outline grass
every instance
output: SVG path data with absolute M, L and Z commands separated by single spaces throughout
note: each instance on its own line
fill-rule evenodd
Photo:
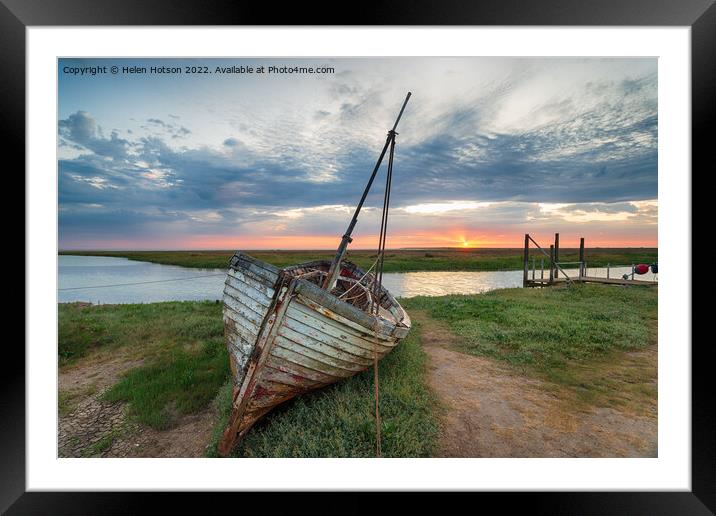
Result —
M 84 360 L 89 362 L 92 354 L 122 352 L 125 357 L 144 357 L 144 364 L 131 370 L 102 395 L 108 401 L 125 401 L 129 403 L 129 415 L 144 424 L 157 429 L 167 429 L 179 416 L 201 410 L 209 404 L 229 375 L 228 357 L 223 340 L 223 326 L 220 304 L 209 302 L 170 302 L 166 303 L 89 306 L 76 303 L 59 305 L 59 353 L 61 366 Z M 71 410 L 71 399 L 66 395 L 60 398 L 60 412 L 65 413 Z
M 385 266 L 385 272 L 441 271 L 521 270 L 523 261 L 522 249 L 485 249 L 439 248 L 416 250 L 387 250 Z M 195 268 L 225 268 L 234 251 L 224 250 L 214 251 L 61 251 L 60 254 L 124 257 L 133 260 Z M 625 265 L 642 262 L 651 263 L 658 260 L 658 250 L 654 248 L 593 248 L 586 251 L 586 258 L 589 267 Z M 331 260 L 335 252 L 331 250 L 277 251 L 256 250 L 245 252 L 259 259 L 280 267 L 313 260 L 323 259 Z M 349 250 L 347 258 L 364 268 L 368 268 L 375 261 L 375 252 L 368 250 Z M 578 249 L 561 248 L 560 253 L 560 262 L 570 262 L 578 260 Z M 533 254 L 537 260 L 537 266 L 542 255 L 534 249 Z
M 90 366 L 98 355 L 107 354 L 145 359 L 143 365 L 133 368 L 103 395 L 107 401 L 128 401 L 128 415 L 143 424 L 160 430 L 168 428 L 182 415 L 201 411 L 214 399 L 219 414 L 209 455 L 216 455 L 216 444 L 225 426 L 231 401 L 230 369 L 223 339 L 223 326 L 220 304 L 209 302 L 172 302 L 148 304 L 95 306 L 77 303 L 59 305 L 60 344 L 59 353 L 61 366 Z M 236 450 L 237 455 L 249 457 L 278 456 L 322 457 L 375 456 L 372 370 L 330 387 L 302 396 L 279 407 L 255 426 Z M 380 363 L 382 430 L 382 447 L 384 456 L 401 457 L 430 456 L 438 430 L 436 401 L 425 381 L 425 354 L 419 344 L 419 324 L 404 341 Z M 72 398 L 61 396 L 60 411 L 65 415 L 72 410 Z M 110 445 L 115 436 L 107 436 L 90 452 L 100 453 Z
M 224 347 L 223 339 L 219 337 L 207 340 L 196 353 L 177 349 L 161 357 L 151 364 L 134 368 L 103 395 L 104 399 L 111 401 L 129 401 L 129 415 L 146 425 L 160 430 L 167 429 L 180 416 L 197 412 L 207 406 L 216 395 L 217 390 L 227 379 L 229 368 L 228 356 Z
M 472 296 L 419 297 L 405 300 L 405 308 L 424 310 L 433 318 L 446 322 L 453 333 L 459 337 L 458 350 L 471 354 L 488 357 L 508 363 L 527 374 L 534 374 L 558 386 L 570 389 L 579 401 L 593 405 L 638 405 L 640 400 L 650 405 L 656 398 L 656 353 L 657 289 L 646 287 L 622 287 L 583 284 L 570 287 L 553 287 L 542 289 L 503 289 Z M 635 350 L 654 350 L 653 357 L 635 354 Z
M 373 374 L 371 369 L 348 380 L 297 398 L 275 409 L 253 427 L 235 449 L 232 455 L 238 457 L 375 457 L 375 432 Z M 382 434 L 381 444 L 383 457 L 428 457 L 433 453 L 437 438 L 439 409 L 436 399 L 425 383 L 426 355 L 420 345 L 419 323 L 404 340 L 379 363 Z M 219 439 L 228 419 L 231 403 L 231 385 L 227 382 L 217 397 L 218 417 L 208 455 L 215 456 Z
M 546 379 L 565 403 L 616 407 L 635 412 L 656 411 L 656 346 L 657 288 L 596 285 L 576 285 L 541 289 L 508 289 L 467 296 L 421 297 L 402 300 L 405 307 L 416 315 L 410 335 L 380 362 L 380 384 L 383 456 L 391 457 L 429 457 L 436 451 L 441 407 L 426 382 L 427 356 L 421 346 L 421 329 L 435 320 L 444 322 L 458 338 L 457 350 L 511 364 L 516 371 Z M 143 424 L 160 429 L 169 428 L 182 414 L 197 413 L 214 401 L 217 419 L 207 455 L 215 457 L 217 444 L 227 421 L 231 402 L 231 381 L 223 337 L 221 305 L 213 302 L 172 302 L 136 305 L 89 305 L 76 303 L 59 305 L 60 365 L 91 366 L 95 357 L 108 354 L 143 359 L 143 364 L 129 371 L 104 394 L 105 399 L 126 401 L 129 415 Z M 371 369 L 346 381 L 296 398 L 276 408 L 252 428 L 233 453 L 238 457 L 373 457 L 375 452 L 375 426 Z M 59 410 L 65 414 L 71 412 L 74 395 L 61 396 Z M 96 454 L 111 444 L 115 436 L 97 444 Z
M 140 358 L 151 358 L 157 354 L 170 351 L 176 348 L 191 347 L 207 339 L 219 339 L 223 336 L 222 307 L 218 302 L 167 302 L 165 303 L 107 305 L 90 305 L 86 303 L 64 303 L 58 305 L 59 319 L 58 337 L 59 341 L 58 352 L 61 366 L 73 363 L 94 351 L 112 352 L 121 347 L 128 356 L 133 355 Z

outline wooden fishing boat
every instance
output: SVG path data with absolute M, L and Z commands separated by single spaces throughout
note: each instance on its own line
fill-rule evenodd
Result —
M 332 261 L 313 261 L 280 269 L 240 252 L 235 253 L 230 262 L 223 295 L 225 335 L 234 380 L 231 416 L 219 445 L 219 453 L 225 457 L 256 421 L 276 406 L 300 394 L 326 386 L 357 374 L 375 365 L 408 334 L 411 324 L 408 314 L 381 284 L 396 131 L 396 127 L 410 96 L 408 93 L 352 218 Z M 358 215 L 388 148 L 390 149 L 379 244 L 375 264 L 366 272 L 344 258 Z M 376 369 L 376 410 L 377 452 L 380 456 L 380 426 Z
M 329 292 L 321 288 L 320 283 L 330 269 L 331 261 L 320 261 L 301 264 L 281 270 L 238 251 L 231 259 L 223 296 L 225 333 L 234 381 L 234 394 L 231 417 L 218 451 L 223 455 L 228 454 L 235 444 L 257 420 L 277 405 L 305 392 L 326 386 L 364 371 L 372 365 L 375 357 L 379 360 L 394 348 L 410 329 L 411 323 L 408 314 L 386 289 L 381 286 L 379 314 L 370 313 L 371 295 L 376 275 L 367 274 L 350 262 L 344 260 L 334 289 Z

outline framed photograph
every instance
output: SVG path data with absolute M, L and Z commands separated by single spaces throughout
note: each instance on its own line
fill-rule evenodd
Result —
M 713 405 L 707 396 L 704 352 L 691 344 L 691 175 L 706 157 L 706 123 L 713 118 L 716 9 L 711 2 L 542 2 L 508 5 L 384 6 L 346 26 L 290 8 L 276 14 L 219 3 L 210 9 L 190 1 L 153 4 L 67 1 L 57 3 L 2 0 L 3 117 L 12 129 L 5 150 L 24 164 L 26 201 L 26 343 L 4 379 L 2 508 L 12 514 L 31 512 L 91 513 L 109 505 L 128 512 L 142 507 L 134 491 L 412 491 L 531 492 L 518 500 L 541 512 L 711 513 L 715 506 Z

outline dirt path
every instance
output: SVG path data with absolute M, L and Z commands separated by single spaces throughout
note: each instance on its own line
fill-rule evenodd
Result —
M 97 357 L 60 370 L 59 377 L 59 387 L 61 406 L 58 429 L 58 456 L 66 457 L 203 457 L 210 438 L 214 419 L 214 412 L 212 408 L 181 418 L 175 426 L 165 431 L 160 431 L 131 422 L 126 416 L 126 407 L 123 402 L 112 403 L 102 400 L 102 394 L 118 380 L 123 373 L 142 364 L 142 360 L 133 360 L 120 356 L 111 358 Z
M 653 457 L 657 455 L 657 422 L 655 416 L 643 416 L 607 408 L 578 409 L 552 385 L 520 375 L 507 366 L 488 359 L 454 351 L 457 339 L 443 324 L 416 313 L 421 320 L 430 320 L 429 324 L 421 324 L 423 344 L 429 356 L 429 383 L 446 407 L 439 447 L 439 456 L 448 457 Z

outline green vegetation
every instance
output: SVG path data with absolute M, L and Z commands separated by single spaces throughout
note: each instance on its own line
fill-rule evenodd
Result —
M 373 379 L 373 370 L 369 370 L 348 380 L 294 399 L 275 409 L 253 427 L 232 453 L 238 457 L 375 457 L 375 429 Z M 438 431 L 438 408 L 436 400 L 426 384 L 425 376 L 426 356 L 420 345 L 420 328 L 417 324 L 407 338 L 379 363 L 382 434 L 381 444 L 383 457 L 428 457 L 433 452 Z M 231 401 L 231 385 L 227 382 L 217 398 L 219 416 L 208 455 L 215 456 L 217 444 L 229 416 Z
M 171 302 L 167 303 L 93 306 L 77 303 L 59 305 L 59 352 L 61 365 L 77 362 L 85 357 L 91 362 L 91 354 L 120 353 L 127 359 L 143 358 L 144 364 L 130 371 L 102 396 L 109 401 L 123 400 L 129 402 L 129 414 L 142 423 L 158 429 L 168 428 L 178 416 L 197 411 L 207 406 L 230 374 L 227 354 L 223 340 L 223 326 L 220 304 L 212 302 Z M 70 411 L 69 394 L 63 393 L 60 398 L 60 412 Z
M 207 406 L 216 395 L 218 389 L 226 380 L 229 374 L 229 363 L 222 337 L 218 336 L 205 341 L 198 352 L 189 352 L 178 349 L 158 358 L 153 363 L 133 369 L 103 395 L 109 401 L 126 401 L 130 403 L 130 416 L 136 417 L 139 422 L 160 430 L 168 428 L 178 416 L 196 412 Z
M 106 305 L 92 305 L 85 303 L 64 303 L 58 305 L 59 326 L 58 331 L 60 365 L 66 365 L 74 362 L 93 351 L 108 352 L 121 348 L 126 355 L 147 359 L 183 347 L 192 347 L 208 339 L 221 339 L 223 332 L 221 305 L 215 302 L 167 302 L 165 303 Z
M 657 288 L 600 285 L 578 285 L 539 289 L 508 289 L 468 296 L 420 297 L 401 301 L 413 316 L 413 332 L 380 363 L 380 385 L 383 455 L 389 457 L 425 457 L 435 454 L 441 409 L 426 380 L 427 355 L 421 345 L 422 328 L 443 323 L 458 339 L 452 344 L 457 351 L 489 357 L 510 365 L 516 372 L 548 380 L 544 388 L 553 389 L 556 397 L 572 407 L 609 406 L 639 414 L 656 412 L 656 350 Z M 210 302 L 173 302 L 135 305 L 89 305 L 78 303 L 59 305 L 60 367 L 91 367 L 109 357 L 130 361 L 141 359 L 141 365 L 130 370 L 102 395 L 107 400 L 124 400 L 131 419 L 160 430 L 170 428 L 179 416 L 204 410 L 213 400 L 217 419 L 207 454 L 215 457 L 217 444 L 228 418 L 232 396 L 228 359 L 223 340 L 221 304 Z M 234 451 L 236 457 L 373 457 L 375 452 L 375 429 L 372 369 L 343 382 L 296 398 L 274 409 L 251 429 Z M 60 393 L 59 410 L 65 416 L 71 412 L 77 398 L 95 391 L 90 384 L 72 393 Z M 108 448 L 116 437 L 113 433 L 96 443 L 90 452 L 97 454 Z
M 527 374 L 536 374 L 560 386 L 571 388 L 582 401 L 591 403 L 622 404 L 628 396 L 619 389 L 636 389 L 655 400 L 655 364 L 643 363 L 628 352 L 645 349 L 656 342 L 657 302 L 658 289 L 647 287 L 620 287 L 601 285 L 578 284 L 570 287 L 553 287 L 541 289 L 503 289 L 472 296 L 421 297 L 404 300 L 405 309 L 425 310 L 430 317 L 447 323 L 451 331 L 460 338 L 459 350 L 471 354 L 485 356 L 509 363 Z M 631 364 L 630 368 L 621 366 Z
M 440 271 L 521 270 L 523 261 L 522 249 L 448 248 L 415 250 L 387 250 L 385 268 L 385 272 Z M 61 251 L 60 254 L 125 257 L 134 260 L 196 268 L 225 268 L 234 251 L 218 250 L 216 251 Z M 658 250 L 654 248 L 587 248 L 586 257 L 589 267 L 628 265 L 639 262 L 650 263 L 658 260 Z M 331 260 L 335 253 L 329 250 L 303 251 L 244 251 L 256 258 L 281 267 L 303 262 L 322 259 Z M 368 268 L 375 261 L 375 251 L 365 250 L 349 250 L 347 258 L 363 268 Z M 578 249 L 561 248 L 560 253 L 560 262 L 572 262 L 578 260 Z M 532 250 L 533 254 L 536 258 L 538 267 L 541 256 L 538 251 Z
M 169 428 L 178 416 L 203 410 L 214 398 L 219 416 L 209 454 L 216 455 L 216 445 L 225 425 L 231 401 L 230 370 L 223 340 L 223 326 L 220 304 L 209 302 L 170 302 L 149 304 L 95 306 L 77 303 L 59 305 L 60 344 L 59 349 L 61 366 L 91 367 L 98 356 L 119 355 L 128 359 L 143 358 L 143 364 L 132 369 L 103 395 L 106 400 L 122 400 L 128 402 L 128 414 L 141 423 L 159 429 Z M 279 407 L 255 426 L 235 451 L 238 457 L 279 456 L 323 457 L 374 456 L 375 440 L 372 369 L 364 373 L 328 388 L 302 396 Z M 397 457 L 430 456 L 437 434 L 436 402 L 425 381 L 425 354 L 420 345 L 418 325 L 409 337 L 380 363 L 380 379 L 383 455 Z M 97 443 L 91 452 L 98 453 L 112 445 L 113 435 Z M 70 410 L 70 395 L 60 395 L 60 409 L 65 416 Z

